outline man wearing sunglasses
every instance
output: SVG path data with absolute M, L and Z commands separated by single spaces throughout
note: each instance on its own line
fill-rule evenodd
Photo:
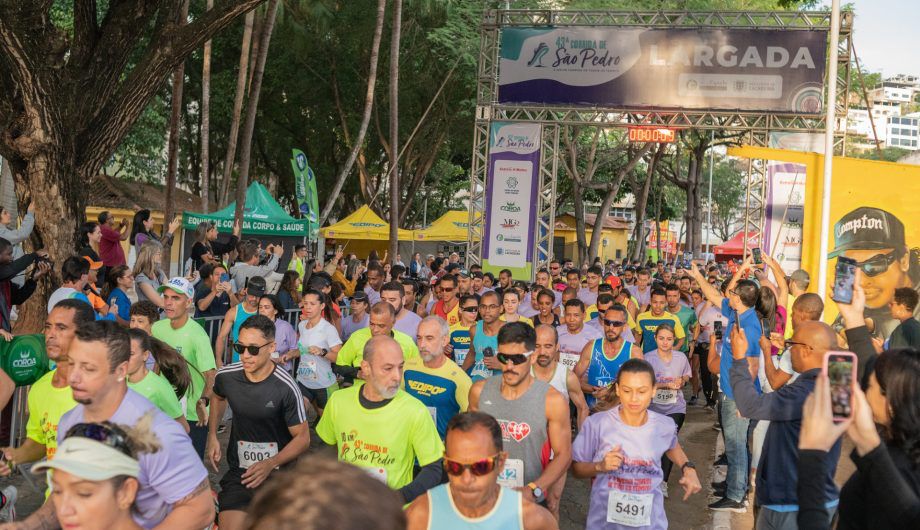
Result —
M 469 412 L 455 415 L 448 424 L 444 464 L 448 482 L 430 490 L 425 496 L 418 497 L 407 509 L 408 530 L 454 530 L 474 528 L 485 530 L 502 530 L 512 528 L 525 528 L 529 530 L 553 530 L 559 527 L 548 511 L 537 504 L 522 501 L 522 493 L 499 485 L 498 478 L 507 459 L 502 442 L 503 432 L 497 421 L 486 413 Z
M 888 305 L 894 299 L 895 289 L 907 287 L 920 292 L 920 260 L 917 249 L 909 249 L 906 243 L 904 226 L 896 216 L 882 209 L 866 207 L 861 207 L 843 216 L 834 226 L 835 248 L 827 257 L 831 259 L 842 256 L 855 260 L 860 271 L 859 280 L 866 297 L 865 317 L 872 320 L 875 332 L 883 338 L 888 338 L 901 321 L 894 318 Z M 842 319 L 838 316 L 833 328 L 840 330 L 844 328 Z M 912 315 L 920 320 L 920 305 Z
M 476 295 L 467 295 L 460 298 L 460 322 L 450 327 L 450 340 L 444 352 L 457 364 L 463 366 L 471 346 L 471 328 L 476 325 L 479 308 L 479 297 Z
M 470 392 L 470 409 L 488 413 L 497 419 L 502 428 L 502 436 L 508 456 L 498 483 L 522 491 L 527 499 L 545 504 L 547 491 L 566 473 L 571 459 L 571 428 L 567 401 L 559 392 L 532 375 L 532 356 L 536 346 L 536 335 L 532 326 L 519 322 L 505 324 L 498 334 L 498 352 L 495 359 L 501 364 L 502 375 L 475 382 Z M 543 449 L 548 440 L 553 457 L 543 468 Z
M 626 340 L 624 334 L 628 320 L 627 311 L 621 304 L 608 307 L 602 318 L 603 334 L 585 344 L 573 372 L 581 380 L 581 387 L 585 394 L 588 407 L 594 407 L 600 399 L 606 399 L 611 391 L 611 385 L 615 380 L 620 367 L 631 358 L 642 358 L 642 353 L 633 342 Z
M 406 504 L 439 483 L 442 475 L 441 463 L 444 447 L 431 416 L 425 405 L 402 390 L 404 360 L 401 346 L 389 336 L 375 336 L 364 347 L 361 366 L 366 382 L 333 393 L 315 430 L 326 444 L 336 446 L 339 460 L 356 465 L 401 494 Z M 421 468 L 413 480 L 413 469 L 416 461 Z
M 440 289 L 440 299 L 433 306 L 431 310 L 431 314 L 438 316 L 447 321 L 450 326 L 460 321 L 459 313 L 458 282 L 456 277 L 448 274 L 442 277 L 438 285 Z
M 255 315 L 241 324 L 238 341 L 232 346 L 240 356 L 240 362 L 224 366 L 216 375 L 210 412 L 207 457 L 215 472 L 219 472 L 222 451 L 217 432 L 217 427 L 229 406 L 232 412 L 231 431 L 226 457 L 228 469 L 220 481 L 221 490 L 218 496 L 220 527 L 226 530 L 237 530 L 243 527 L 247 509 L 257 490 L 275 469 L 286 469 L 310 446 L 310 434 L 302 395 L 291 375 L 280 365 L 272 361 L 271 355 L 275 350 L 275 326 L 272 320 L 262 315 Z

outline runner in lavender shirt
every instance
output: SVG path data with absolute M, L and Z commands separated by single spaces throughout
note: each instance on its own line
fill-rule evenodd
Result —
M 350 304 L 351 314 L 343 318 L 341 322 L 342 330 L 342 340 L 347 341 L 351 334 L 360 329 L 368 327 L 369 323 L 369 317 L 368 312 L 369 304 L 367 295 L 363 292 L 355 292 Z
M 381 300 L 390 304 L 396 313 L 396 318 L 393 329 L 400 331 L 411 337 L 414 342 L 416 339 L 418 326 L 421 321 L 421 317 L 414 313 L 409 311 L 404 307 L 405 289 L 401 282 L 390 282 L 384 284 L 381 289 Z
M 565 323 L 557 328 L 559 339 L 560 362 L 570 370 L 574 369 L 580 358 L 582 351 L 587 343 L 603 336 L 596 328 L 586 326 L 584 320 L 585 310 L 584 305 L 579 299 L 571 299 L 564 306 L 563 318 Z
M 654 370 L 647 362 L 640 359 L 631 359 L 622 366 L 617 378 L 616 392 L 621 404 L 610 410 L 593 415 L 587 419 L 573 444 L 573 473 L 576 478 L 593 478 L 586 528 L 592 530 L 648 529 L 653 530 L 666 530 L 668 526 L 660 485 L 662 481 L 661 457 L 667 453 L 684 471 L 680 482 L 685 492 L 684 500 L 701 489 L 695 469 L 689 462 L 678 441 L 674 424 L 671 419 L 648 409 L 654 394 Z

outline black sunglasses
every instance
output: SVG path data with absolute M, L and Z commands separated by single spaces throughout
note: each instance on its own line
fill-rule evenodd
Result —
M 478 310 L 478 307 L 474 306 L 469 306 L 471 307 L 464 307 L 463 306 L 462 311 L 466 312 L 470 312 L 470 313 L 479 311 Z
M 892 252 L 888 254 L 878 254 L 862 262 L 857 263 L 856 267 L 860 268 L 867 276 L 872 277 L 879 275 L 887 271 L 890 266 L 901 257 L 896 252 Z
M 235 352 L 241 355 L 245 352 L 252 356 L 257 356 L 262 348 L 272 343 L 270 341 L 260 346 L 252 345 L 244 345 L 240 343 L 234 343 L 233 348 Z
M 624 321 L 613 320 L 603 319 L 603 324 L 606 326 L 618 327 L 622 327 L 625 323 Z
M 69 429 L 64 438 L 75 437 L 81 437 L 90 439 L 115 449 L 127 455 L 131 455 L 131 448 L 126 434 L 115 429 L 108 425 L 100 423 L 78 423 Z
M 496 358 L 500 364 L 507 364 L 520 365 L 525 363 L 533 352 L 529 352 L 524 353 L 520 354 L 515 354 L 497 353 Z

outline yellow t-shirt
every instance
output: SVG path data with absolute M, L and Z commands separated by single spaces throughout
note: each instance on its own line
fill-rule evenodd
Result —
M 450 327 L 450 343 L 453 347 L 453 359 L 456 364 L 462 365 L 471 347 L 470 326 L 466 326 L 459 322 Z
M 639 315 L 636 320 L 636 327 L 642 337 L 643 354 L 658 348 L 654 336 L 659 325 L 666 322 L 672 324 L 675 330 L 675 343 L 686 336 L 685 331 L 678 317 L 670 312 L 664 311 L 662 315 L 657 317 L 652 315 L 650 310 Z
M 54 387 L 51 382 L 57 370 L 53 370 L 42 377 L 31 386 L 28 394 L 27 403 L 29 414 L 26 429 L 27 437 L 40 444 L 45 446 L 47 459 L 52 459 L 57 449 L 57 431 L 60 420 L 63 415 L 77 405 L 72 396 L 71 388 L 67 386 L 60 388 Z
M 527 317 L 521 316 L 519 316 L 519 318 L 518 322 L 521 322 L 526 324 L 534 328 L 534 324 L 532 319 Z M 499 318 L 500 321 L 506 321 L 505 315 L 503 313 Z
M 423 467 L 440 459 L 444 453 L 444 447 L 428 409 L 418 400 L 400 389 L 391 402 L 380 408 L 368 409 L 359 403 L 359 393 L 363 384 L 357 384 L 352 387 L 333 393 L 315 430 L 325 443 L 336 446 L 339 460 L 364 468 L 368 474 L 396 490 L 412 482 L 413 467 L 416 461 Z
M 352 334 L 339 351 L 336 360 L 336 364 L 340 366 L 347 366 L 360 367 L 363 356 L 363 351 L 366 344 L 371 338 L 371 333 L 369 328 L 362 328 Z M 400 345 L 406 360 L 419 356 L 418 348 L 413 339 L 404 333 L 394 329 L 392 332 L 393 339 Z

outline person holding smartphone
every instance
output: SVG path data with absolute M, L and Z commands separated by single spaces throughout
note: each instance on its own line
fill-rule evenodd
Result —
M 788 344 L 794 370 L 801 374 L 796 380 L 771 393 L 761 393 L 755 388 L 746 359 L 750 344 L 757 344 L 760 336 L 749 336 L 744 329 L 735 324 L 730 329 L 731 357 L 730 382 L 739 413 L 746 418 L 770 422 L 763 446 L 763 456 L 756 472 L 756 505 L 760 507 L 756 523 L 757 528 L 795 528 L 797 515 L 796 464 L 798 460 L 798 445 L 803 405 L 815 387 L 815 381 L 821 372 L 825 354 L 837 347 L 836 335 L 831 327 L 822 322 L 806 321 L 798 326 Z M 841 446 L 837 442 L 829 451 L 830 463 L 824 476 L 824 504 L 832 516 L 840 498 L 834 479 Z
M 233 291 L 227 269 L 216 263 L 205 263 L 200 270 L 202 281 L 195 286 L 194 302 L 195 306 L 195 318 L 210 317 L 224 317 L 231 307 L 240 303 Z

